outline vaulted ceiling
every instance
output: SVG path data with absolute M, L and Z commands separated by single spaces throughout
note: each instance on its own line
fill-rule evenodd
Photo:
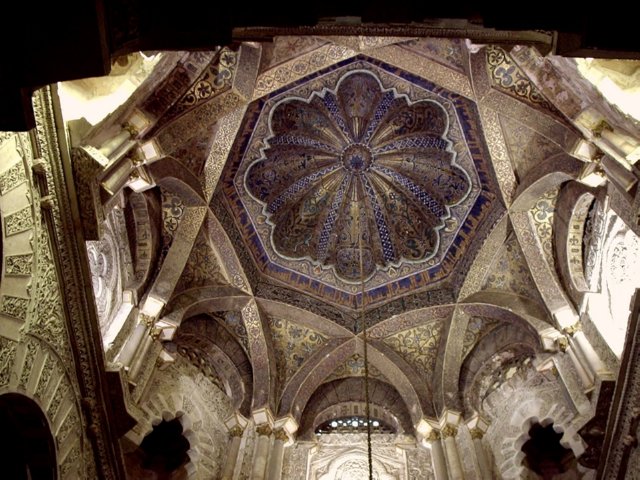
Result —
M 540 288 L 555 265 L 550 242 L 559 180 L 548 181 L 532 195 L 526 184 L 549 170 L 549 162 L 569 168 L 574 164 L 566 155 L 579 136 L 502 47 L 474 45 L 459 39 L 419 39 L 388 37 L 276 37 L 273 42 L 237 44 L 212 52 L 168 55 L 123 111 L 136 109 L 154 122 L 141 138 L 163 153 L 146 167 L 156 187 L 144 193 L 127 193 L 124 211 L 133 226 L 151 220 L 158 232 L 144 291 L 166 294 L 161 320 L 178 328 L 164 348 L 188 358 L 220 386 L 243 413 L 268 404 L 277 415 L 291 414 L 309 430 L 320 424 L 329 405 L 363 403 L 364 347 L 366 337 L 371 400 L 405 431 L 426 415 L 435 417 L 444 406 L 477 410 L 495 372 L 542 349 L 541 332 L 550 327 L 548 303 L 555 299 L 553 284 Z M 142 197 L 152 215 L 136 220 Z M 129 228 L 130 243 L 137 245 L 134 230 Z

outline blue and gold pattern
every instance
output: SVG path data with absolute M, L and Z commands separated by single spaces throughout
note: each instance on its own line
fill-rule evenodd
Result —
M 484 236 L 489 227 L 485 221 L 503 207 L 494 193 L 497 187 L 474 101 L 388 64 L 360 55 L 290 84 L 250 104 L 223 176 L 219 198 L 230 209 L 240 232 L 259 270 L 275 280 L 300 288 L 331 303 L 356 309 L 362 300 L 360 292 L 360 246 L 366 280 L 365 303 L 373 307 L 401 294 L 446 287 L 443 283 L 465 255 L 476 250 L 470 243 L 477 236 Z
M 418 262 L 434 256 L 440 242 L 439 232 L 451 217 L 450 207 L 459 203 L 469 194 L 471 185 L 468 175 L 456 164 L 446 135 L 448 116 L 438 103 L 427 100 L 410 104 L 406 97 L 400 96 L 393 90 L 384 90 L 378 79 L 371 72 L 358 70 L 344 74 L 335 91 L 326 90 L 306 100 L 290 97 L 279 103 L 269 118 L 270 137 L 266 139 L 265 155 L 247 170 L 245 181 L 248 191 L 264 205 L 263 213 L 273 228 L 271 239 L 277 254 L 290 258 L 309 258 L 323 267 L 332 267 L 341 279 L 354 282 L 361 278 L 359 245 L 363 245 L 362 272 L 368 279 L 377 268 L 386 268 L 404 261 Z

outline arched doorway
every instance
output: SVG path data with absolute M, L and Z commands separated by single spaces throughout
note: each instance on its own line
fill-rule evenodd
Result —
M 56 456 L 54 439 L 45 415 L 36 402 L 26 396 L 16 393 L 7 393 L 0 396 L 0 428 L 3 477 L 15 480 L 52 480 L 58 478 Z

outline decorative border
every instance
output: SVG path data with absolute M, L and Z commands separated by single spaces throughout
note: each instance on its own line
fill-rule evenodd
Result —
M 35 137 L 44 161 L 43 183 L 47 191 L 42 194 L 51 193 L 49 207 L 43 214 L 53 245 L 58 275 L 65 280 L 61 282 L 65 317 L 74 359 L 79 363 L 76 370 L 87 423 L 92 433 L 90 437 L 98 469 L 105 480 L 125 478 L 117 438 L 111 430 L 113 424 L 109 419 L 113 417 L 108 396 L 103 355 L 97 316 L 91 293 L 92 285 L 81 232 L 76 227 L 80 221 L 69 159 L 60 149 L 60 140 L 57 133 L 57 122 L 62 120 L 56 117 L 53 94 L 50 87 L 45 87 L 34 94 L 33 104 L 36 121 Z

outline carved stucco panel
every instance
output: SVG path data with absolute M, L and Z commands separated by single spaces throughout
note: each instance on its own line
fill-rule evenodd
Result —
M 249 347 L 253 371 L 260 372 L 260 375 L 254 375 L 254 392 L 253 407 L 258 408 L 264 406 L 269 406 L 271 401 L 273 401 L 275 382 L 275 361 L 273 348 L 268 345 L 265 332 L 267 328 L 255 301 L 251 299 L 242 309 L 242 314 L 249 341 Z
M 62 163 L 60 148 L 51 92 L 48 88 L 40 89 L 34 96 L 33 103 L 36 124 L 35 137 L 43 161 L 40 165 L 42 178 L 49 194 L 46 226 L 55 236 L 60 270 L 60 277 L 64 279 L 65 302 L 67 307 L 64 312 L 74 321 L 66 322 L 63 315 L 52 315 L 56 323 L 59 319 L 63 333 L 54 336 L 66 344 L 68 336 L 75 339 L 75 365 L 67 360 L 64 365 L 74 366 L 75 373 L 70 377 L 75 385 L 82 381 L 86 407 L 81 413 L 81 417 L 95 426 L 94 430 L 95 434 L 89 441 L 83 441 L 83 457 L 99 464 L 105 479 L 116 478 L 118 468 L 111 446 L 107 445 L 107 437 L 103 428 L 106 417 L 103 410 L 97 407 L 103 400 L 101 387 L 96 377 L 98 369 L 96 365 L 100 361 L 89 344 L 98 332 L 92 329 L 91 312 L 87 299 L 83 292 L 89 288 L 82 275 L 79 261 L 81 257 L 79 248 L 72 233 L 77 223 L 73 220 Z M 46 282 L 41 290 L 45 301 L 52 301 L 47 311 L 42 310 L 48 306 L 39 304 L 37 325 L 51 320 L 50 313 L 61 307 L 61 287 L 58 283 L 55 268 L 50 265 L 50 281 Z M 86 455 L 86 450 L 93 450 L 93 456 Z M 41 241 L 46 247 L 50 251 L 48 242 Z M 59 350 L 54 343 L 52 347 L 55 352 Z M 84 466 L 89 471 L 93 470 L 92 466 Z M 33 201 L 39 205 L 39 197 Z M 86 420 L 85 415 L 91 418 Z
M 554 313 L 571 306 L 559 283 L 556 273 L 547 262 L 542 254 L 543 248 L 539 238 L 536 233 L 533 220 L 529 212 L 523 211 L 509 213 L 510 217 L 519 242 L 533 278 L 544 301 L 548 309 Z
M 253 100 L 257 99 L 309 74 L 340 61 L 354 56 L 356 52 L 344 46 L 329 43 L 321 47 L 291 61 L 280 65 L 259 75 L 253 95 Z
M 207 200 L 210 201 L 217 184 L 241 123 L 247 106 L 242 106 L 219 119 L 216 125 L 215 135 L 204 168 L 204 189 Z
M 489 149 L 503 199 L 507 205 L 511 204 L 517 185 L 517 180 L 514 173 L 509 154 L 502 129 L 500 125 L 498 112 L 481 104 L 480 105 L 480 114 L 486 141 Z
M 379 59 L 422 77 L 439 85 L 446 85 L 448 89 L 466 97 L 471 99 L 475 99 L 475 95 L 471 87 L 469 79 L 466 75 L 446 66 L 426 58 L 423 56 L 420 61 L 416 61 L 415 53 L 411 53 L 398 44 L 386 47 L 380 48 L 367 53 L 374 58 Z
M 194 433 L 192 448 L 198 450 L 200 454 L 194 462 L 196 468 L 195 479 L 206 480 L 218 477 L 224 464 L 228 434 L 223 421 L 233 413 L 233 408 L 226 394 L 216 386 L 195 367 L 179 356 L 172 365 L 163 370 L 155 370 L 149 382 L 149 387 L 137 405 L 137 410 L 141 412 L 138 425 L 134 430 L 138 432 L 137 443 L 141 442 L 145 434 L 151 431 L 153 422 L 161 420 L 164 415 L 173 418 L 180 412 L 186 414 L 190 423 L 189 429 Z
M 23 165 L 20 163 L 14 165 L 4 172 L 0 173 L 0 195 L 4 195 L 11 190 L 26 181 L 26 178 Z
M 368 477 L 367 441 L 366 434 L 324 434 L 319 437 L 314 449 L 308 449 L 308 469 L 306 473 L 306 478 L 312 480 L 329 480 L 334 478 L 351 479 L 359 479 Z M 414 470 L 419 469 L 424 476 L 416 477 L 427 479 L 433 478 L 425 457 L 416 447 L 411 448 L 412 441 L 406 436 L 390 434 L 373 434 L 371 442 L 374 476 L 380 480 L 391 480 L 413 478 L 407 477 L 409 464 Z M 411 462 L 407 459 L 411 456 Z

